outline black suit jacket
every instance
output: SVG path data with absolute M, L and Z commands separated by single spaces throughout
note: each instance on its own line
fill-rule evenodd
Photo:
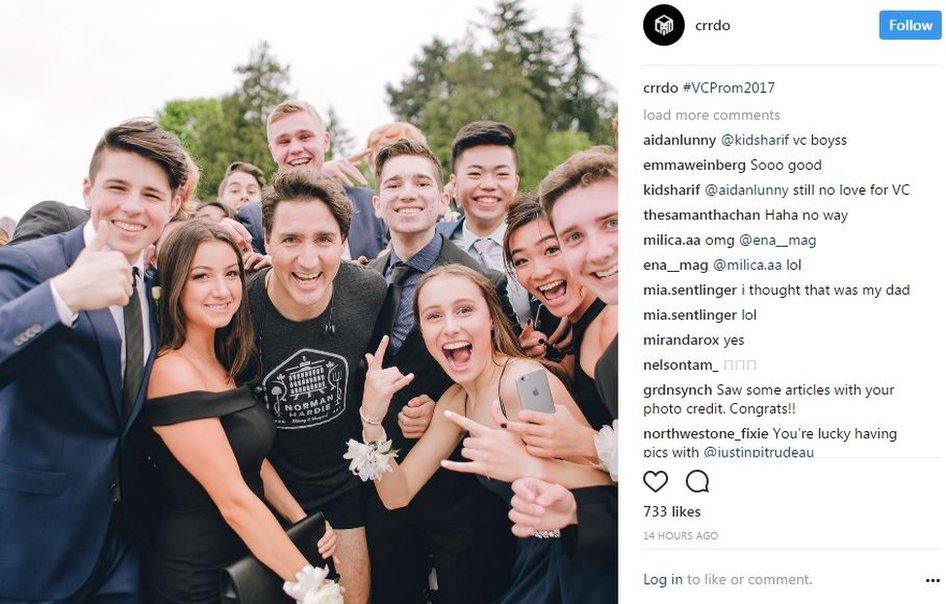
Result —
M 562 534 L 562 547 L 559 553 L 558 573 L 559 587 L 563 601 L 618 602 L 618 485 L 577 488 L 572 491 L 577 503 L 577 526 L 568 527 Z
M 618 419 L 618 338 L 616 335 L 600 358 L 595 368 L 595 379 L 600 397 L 611 414 L 613 419 Z
M 352 260 L 364 255 L 368 259 L 376 258 L 386 245 L 388 231 L 381 221 L 375 216 L 372 201 L 374 190 L 362 187 L 345 187 L 345 191 L 354 206 L 354 212 L 350 226 L 348 240 Z M 253 202 L 243 207 L 237 214 L 237 219 L 252 234 L 254 250 L 262 254 L 266 253 L 264 247 L 264 230 L 262 221 L 261 206 L 260 202 Z
M 17 224 L 8 245 L 14 245 L 50 235 L 69 231 L 89 220 L 90 214 L 89 210 L 69 205 L 56 201 L 49 200 L 37 203 L 28 209 L 23 215 Z
M 578 525 L 571 540 L 566 540 L 567 550 L 576 554 L 597 552 L 606 553 L 618 551 L 618 489 L 616 485 L 581 488 L 573 490 L 577 506 Z

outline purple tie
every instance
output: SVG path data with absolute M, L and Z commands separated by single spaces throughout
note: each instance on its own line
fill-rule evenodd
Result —
M 487 238 L 480 238 L 475 241 L 473 245 L 479 256 L 480 262 L 485 268 L 495 269 L 489 252 L 491 248 L 491 240 Z

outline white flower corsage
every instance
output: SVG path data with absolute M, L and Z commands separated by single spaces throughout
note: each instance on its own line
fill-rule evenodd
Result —
M 383 431 L 378 440 L 367 443 L 357 441 L 351 438 L 348 442 L 348 450 L 342 457 L 351 461 L 349 469 L 363 481 L 375 480 L 384 473 L 393 471 L 390 461 L 397 457 L 397 450 L 392 449 L 392 440 L 386 440 L 386 435 Z
M 612 479 L 616 482 L 618 481 L 618 420 L 614 420 L 612 426 L 603 426 L 594 437 L 594 442 L 599 461 L 599 467 L 609 473 Z
M 295 582 L 285 581 L 283 588 L 285 593 L 296 600 L 297 604 L 343 604 L 342 587 L 337 583 L 326 579 L 329 572 L 328 567 L 315 567 L 307 565 L 297 573 Z
M 161 286 L 152 286 L 150 290 L 150 309 L 157 322 L 160 322 L 160 306 Z

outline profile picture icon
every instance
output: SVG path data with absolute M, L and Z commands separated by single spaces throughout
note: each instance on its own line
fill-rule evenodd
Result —
M 674 24 L 672 18 L 666 15 L 662 15 L 656 18 L 655 24 L 656 26 L 655 28 L 657 32 L 663 36 L 670 35 L 668 34 L 672 33 Z
M 643 28 L 646 36 L 653 43 L 660 46 L 668 46 L 677 42 L 682 36 L 685 29 L 685 21 L 681 12 L 673 6 L 666 4 L 662 4 L 653 7 L 646 13 L 643 23 Z

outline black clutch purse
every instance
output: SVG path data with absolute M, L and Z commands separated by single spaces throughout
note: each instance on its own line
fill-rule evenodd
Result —
M 294 601 L 282 591 L 284 580 L 251 554 L 221 570 L 221 603 L 226 604 L 264 604 Z M 287 533 L 293 543 L 313 566 L 324 566 L 325 562 L 318 553 L 317 542 L 325 533 L 325 519 L 319 511 L 308 516 L 288 529 Z

